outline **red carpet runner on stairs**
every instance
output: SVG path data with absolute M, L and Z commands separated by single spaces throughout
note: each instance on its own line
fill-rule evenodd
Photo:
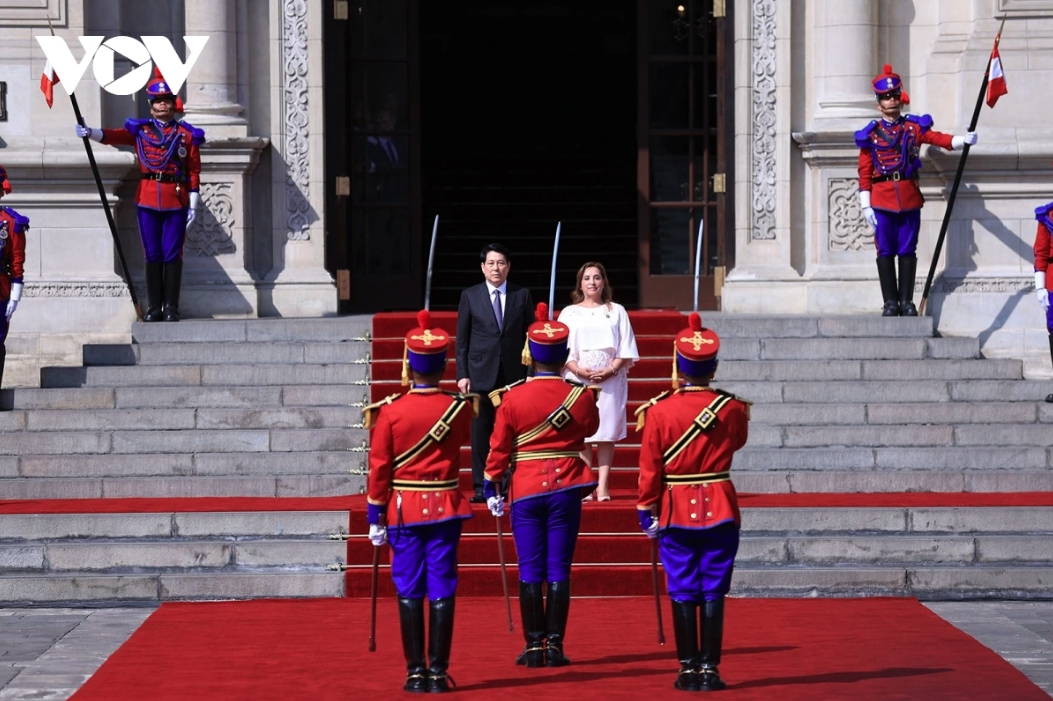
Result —
M 72 698 L 76 701 L 188 700 L 316 701 L 400 698 L 405 673 L 394 600 L 383 600 L 378 607 L 377 653 L 367 653 L 369 603 L 363 600 L 266 601 L 163 604 Z M 728 604 L 722 675 L 729 685 L 719 699 L 803 701 L 958 699 L 1037 701 L 1049 697 L 1004 660 L 911 599 L 731 599 Z M 678 699 L 686 696 L 671 687 L 677 667 L 666 606 L 667 645 L 658 647 L 653 598 L 574 599 L 568 629 L 567 652 L 574 664 L 562 669 L 529 670 L 512 664 L 523 643 L 519 632 L 507 634 L 502 600 L 460 598 L 458 606 L 450 673 L 457 682 L 456 699 Z

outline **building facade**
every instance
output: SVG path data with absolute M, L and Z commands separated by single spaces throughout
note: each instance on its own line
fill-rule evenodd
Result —
M 34 37 L 54 29 L 80 59 L 77 36 L 166 36 L 181 53 L 183 35 L 210 37 L 183 90 L 187 121 L 204 129 L 202 214 L 188 232 L 182 304 L 186 317 L 314 316 L 420 305 L 432 218 L 441 214 L 442 247 L 435 264 L 432 303 L 448 307 L 462 284 L 475 281 L 474 254 L 480 242 L 512 237 L 516 277 L 541 293 L 547 288 L 552 229 L 562 221 L 561 291 L 583 260 L 605 260 L 622 300 L 629 305 L 690 307 L 695 266 L 701 274 L 700 306 L 738 313 L 879 313 L 873 237 L 858 208 L 854 132 L 878 115 L 869 81 L 887 61 L 902 75 L 915 112 L 931 113 L 939 131 L 965 132 L 996 32 L 1006 17 L 1000 49 L 1010 91 L 993 110 L 984 106 L 928 306 L 943 333 L 980 336 L 988 354 L 1030 358 L 1029 372 L 1051 373 L 1044 321 L 1032 290 L 1033 208 L 1053 198 L 1053 135 L 1045 111 L 1053 52 L 1053 0 L 622 0 L 591 9 L 545 0 L 430 3 L 426 0 L 9 0 L 0 4 L 0 79 L 6 104 L 0 119 L 0 158 L 17 188 L 7 203 L 31 217 L 25 297 L 11 329 L 6 385 L 34 383 L 39 365 L 78 363 L 83 342 L 126 342 L 134 315 L 66 92 L 58 85 L 51 110 L 37 87 L 45 58 Z M 93 144 L 133 278 L 142 289 L 141 246 L 135 229 L 133 153 Z M 930 151 L 925 157 L 918 295 L 933 252 L 959 155 Z M 113 127 L 148 112 L 142 97 L 109 95 L 89 69 L 75 92 L 88 125 Z M 118 55 L 118 75 L 135 68 Z

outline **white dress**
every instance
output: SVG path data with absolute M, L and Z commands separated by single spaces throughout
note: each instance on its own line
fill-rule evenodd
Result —
M 628 394 L 627 373 L 639 356 L 634 334 L 626 311 L 620 304 L 613 303 L 592 308 L 573 305 L 561 310 L 558 319 L 570 329 L 568 362 L 573 360 L 580 369 L 602 369 L 611 365 L 615 358 L 626 360 L 619 373 L 598 384 L 603 390 L 599 393 L 598 404 L 600 422 L 598 432 L 586 439 L 586 443 L 616 441 L 626 437 L 626 407 Z M 566 369 L 564 377 L 581 382 L 580 378 Z

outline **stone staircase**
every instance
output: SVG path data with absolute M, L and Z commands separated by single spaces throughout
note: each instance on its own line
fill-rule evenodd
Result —
M 242 497 L 317 497 L 356 494 L 365 486 L 362 473 L 367 442 L 359 407 L 369 400 L 369 317 L 345 317 L 334 319 L 186 321 L 175 324 L 135 324 L 132 345 L 89 345 L 84 348 L 84 367 L 43 368 L 40 388 L 0 391 L 0 442 L 0 500 L 51 499 Z M 345 561 L 346 545 L 327 536 L 348 533 L 347 508 L 334 510 L 30 514 L 0 513 L 0 604 L 155 603 L 160 600 L 343 595 L 343 577 L 325 568 Z
M 394 332 L 371 335 L 369 318 L 203 321 L 134 326 L 132 345 L 87 346 L 81 368 L 45 368 L 41 388 L 0 391 L 0 465 L 0 499 L 341 497 L 363 490 L 367 434 L 360 428 L 360 405 L 397 390 L 401 337 Z M 930 319 L 882 319 L 878 317 L 772 317 L 705 314 L 705 322 L 722 336 L 718 385 L 754 401 L 750 442 L 734 461 L 735 483 L 743 493 L 980 492 L 1053 491 L 1053 406 L 1042 403 L 1053 382 L 1024 380 L 1018 360 L 981 358 L 977 340 L 934 337 Z M 204 513 L 172 502 L 158 513 L 5 513 L 0 504 L 0 604 L 139 603 L 175 599 L 367 595 L 370 552 L 360 513 L 325 505 L 285 511 L 262 507 Z M 910 506 L 886 503 L 858 507 L 744 507 L 744 538 L 734 586 L 737 595 L 830 595 L 909 594 L 928 598 L 1053 597 L 1053 506 Z M 638 438 L 632 431 L 616 452 L 612 504 L 587 504 L 575 573 L 579 593 L 603 594 L 614 577 L 636 594 L 650 591 L 649 549 L 636 531 L 633 500 Z M 633 314 L 643 358 L 630 374 L 630 415 L 637 405 L 669 386 L 671 336 L 685 321 L 672 314 Z M 500 594 L 492 520 L 483 509 L 466 527 L 461 560 L 463 593 Z M 326 569 L 346 562 L 346 576 Z M 328 538 L 332 534 L 350 534 L 347 543 Z

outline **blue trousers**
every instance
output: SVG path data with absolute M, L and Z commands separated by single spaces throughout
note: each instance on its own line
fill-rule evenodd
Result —
M 920 227 L 920 209 L 898 212 L 876 209 L 874 211 L 877 222 L 875 234 L 875 242 L 877 249 L 877 255 L 881 257 L 892 256 L 915 257 Z
M 571 564 L 580 527 L 581 513 L 581 489 L 574 488 L 563 491 L 519 500 L 513 503 L 510 515 L 517 554 L 520 581 L 527 583 L 556 582 L 569 580 Z
M 156 210 L 138 206 L 138 222 L 146 263 L 169 263 L 181 261 L 187 226 L 187 209 L 169 210 Z
M 667 589 L 671 599 L 678 602 L 693 603 L 715 600 L 727 594 L 730 589 L 733 567 L 739 544 L 740 529 L 733 521 L 710 528 L 698 529 L 667 528 L 660 533 L 659 551 L 667 579 Z
M 388 528 L 388 541 L 392 551 L 391 573 L 398 595 L 404 598 L 428 598 L 433 601 L 454 596 L 457 588 L 457 550 L 462 528 L 462 519 L 454 519 L 438 523 Z

